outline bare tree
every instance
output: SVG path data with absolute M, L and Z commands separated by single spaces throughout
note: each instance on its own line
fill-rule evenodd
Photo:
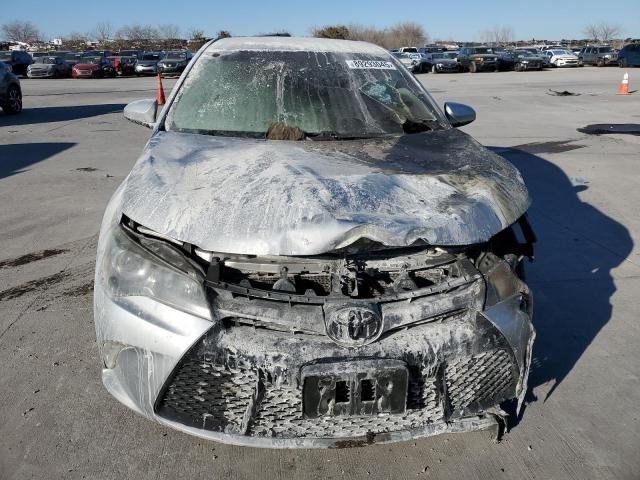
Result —
M 154 26 L 148 25 L 142 25 L 136 24 L 134 25 L 126 25 L 120 28 L 116 33 L 117 37 L 120 38 L 134 41 L 153 40 L 158 39 L 158 33 Z
M 195 28 L 192 28 L 187 31 L 187 35 L 189 39 L 196 40 L 203 40 L 206 38 L 203 30 Z
M 488 45 L 492 43 L 493 39 L 493 35 L 491 30 L 485 29 L 480 32 L 478 36 L 481 43 L 484 44 Z
M 583 28 L 583 32 L 587 37 L 590 40 L 599 41 L 600 37 L 600 27 L 596 24 L 591 24 L 587 25 Z
M 179 38 L 180 34 L 180 29 L 178 25 L 172 24 L 162 24 L 157 26 L 158 37 L 162 39 L 169 40 L 174 40 Z
M 387 33 L 389 43 L 390 42 L 395 42 L 396 46 L 417 46 L 415 47 L 423 46 L 428 41 L 428 37 L 423 27 L 415 22 L 403 22 L 390 27 Z
M 598 25 L 600 35 L 600 39 L 604 42 L 608 42 L 621 34 L 622 29 L 621 29 L 620 25 L 616 24 L 606 23 L 608 22 L 603 22 Z
M 91 37 L 102 44 L 107 42 L 111 39 L 113 32 L 113 27 L 111 23 L 107 22 L 102 22 L 97 24 L 92 33 Z
M 40 39 L 41 34 L 37 27 L 32 23 L 28 21 L 13 21 L 2 25 L 2 33 L 6 40 L 10 41 L 30 43 Z
M 392 48 L 406 46 L 414 46 L 418 47 L 424 45 L 428 40 L 428 36 L 422 26 L 416 23 L 410 22 L 404 22 L 390 27 L 386 29 L 381 29 L 352 24 L 347 27 L 349 34 L 349 39 L 367 41 L 381 46 L 385 48 Z
M 500 27 L 494 27 L 494 40 L 497 44 L 504 45 L 514 42 L 514 32 L 513 28 L 505 26 Z
M 72 32 L 63 38 L 64 47 L 70 49 L 85 49 L 89 36 L 86 34 L 78 32 Z
M 502 27 L 493 27 L 493 28 L 484 30 L 479 33 L 479 37 L 481 42 L 488 45 L 505 45 L 513 42 L 514 36 L 514 32 L 512 28 L 504 26 Z

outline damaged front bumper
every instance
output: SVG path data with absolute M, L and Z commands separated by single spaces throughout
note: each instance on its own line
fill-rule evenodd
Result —
M 201 437 L 233 444 L 280 448 L 343 447 L 405 440 L 448 432 L 497 429 L 501 401 L 525 397 L 534 331 L 531 321 L 532 303 L 530 292 L 505 261 L 490 255 L 474 272 L 460 272 L 460 277 L 426 289 L 360 301 L 356 299 L 312 298 L 308 304 L 284 299 L 277 291 L 258 298 L 253 291 L 214 281 L 206 282 L 213 317 L 209 319 L 187 313 L 143 296 L 112 299 L 98 274 L 95 291 L 96 330 L 104 366 L 102 377 L 106 388 L 125 405 L 158 422 Z M 369 341 L 353 347 L 340 340 L 342 326 L 348 338 L 357 339 L 359 332 L 368 332 Z M 381 319 L 381 329 L 370 327 L 373 317 Z

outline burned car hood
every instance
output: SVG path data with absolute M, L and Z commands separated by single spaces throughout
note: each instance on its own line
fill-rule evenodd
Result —
M 517 220 L 528 208 L 530 200 L 520 174 L 513 166 L 459 130 L 447 129 L 417 134 L 366 140 L 297 142 L 221 137 L 159 131 L 151 138 L 123 186 L 122 212 L 135 221 L 159 233 L 210 251 L 266 255 L 314 255 L 348 247 L 359 240 L 367 239 L 385 246 L 406 246 L 424 244 L 447 246 L 473 244 L 485 241 Z

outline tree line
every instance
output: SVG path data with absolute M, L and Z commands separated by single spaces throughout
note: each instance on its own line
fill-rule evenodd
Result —
M 109 22 L 100 22 L 90 32 L 72 32 L 62 37 L 64 47 L 74 49 L 83 47 L 89 41 L 94 41 L 107 48 L 125 48 L 129 47 L 144 48 L 176 48 L 183 45 L 185 39 L 190 40 L 190 46 L 197 48 L 208 39 L 203 30 L 196 28 L 183 30 L 177 25 L 170 23 L 155 25 L 133 24 L 116 27 Z M 388 27 L 380 28 L 356 24 L 342 25 L 331 25 L 312 29 L 311 34 L 316 37 L 367 41 L 388 49 L 405 46 L 420 46 L 429 42 L 429 36 L 422 25 L 415 22 L 402 22 Z M 16 20 L 1 25 L 0 30 L 5 40 L 30 44 L 42 40 L 43 34 L 36 25 L 29 21 Z M 610 42 L 622 33 L 621 25 L 605 22 L 588 24 L 583 30 L 589 41 L 600 42 Z M 491 44 L 508 44 L 514 41 L 514 29 L 504 26 L 482 30 L 478 35 L 480 42 Z M 217 33 L 217 37 L 231 36 L 228 31 L 221 30 Z
M 140 47 L 151 46 L 169 48 L 182 46 L 183 40 L 189 40 L 196 43 L 201 42 L 202 44 L 208 39 L 202 29 L 192 28 L 183 31 L 178 25 L 170 23 L 155 25 L 146 25 L 138 24 L 124 25 L 116 28 L 109 22 L 100 22 L 89 32 L 71 32 L 60 37 L 65 48 L 82 48 L 90 41 L 94 41 L 105 47 L 122 48 L 135 45 Z M 2 24 L 0 30 L 4 39 L 11 42 L 21 42 L 29 44 L 42 41 L 43 35 L 39 28 L 31 22 L 18 20 Z M 228 31 L 220 31 L 217 36 L 231 36 Z

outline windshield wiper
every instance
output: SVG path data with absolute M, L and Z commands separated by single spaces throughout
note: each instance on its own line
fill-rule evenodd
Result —
M 337 132 L 333 131 L 322 131 L 320 132 L 312 132 L 314 133 L 305 132 L 306 137 L 316 141 L 335 140 L 351 140 L 362 139 L 375 138 L 375 135 L 363 135 L 341 134 Z

